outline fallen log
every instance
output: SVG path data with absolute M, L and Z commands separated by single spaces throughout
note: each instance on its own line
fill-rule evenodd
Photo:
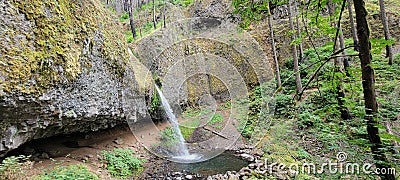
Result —
M 230 139 L 228 138 L 224 135 L 220 133 L 208 128 L 204 126 L 203 129 L 204 129 L 211 132 L 216 135 L 225 139 Z

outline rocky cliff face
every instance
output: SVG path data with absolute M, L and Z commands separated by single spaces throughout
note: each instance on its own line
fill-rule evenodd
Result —
M 230 1 L 205 0 L 207 1 L 197 1 L 189 7 L 187 12 L 181 14 L 188 14 L 189 19 L 169 19 L 167 26 L 141 39 L 137 42 L 134 50 L 135 54 L 144 66 L 158 76 L 162 82 L 164 92 L 171 92 L 163 94 L 167 97 L 170 104 L 183 106 L 202 105 L 203 98 L 211 96 L 217 100 L 226 100 L 239 95 L 240 87 L 247 90 L 260 83 L 267 82 L 273 78 L 273 73 L 269 62 L 258 43 L 254 40 L 252 36 L 240 30 L 234 22 L 238 17 L 231 13 Z M 179 108 L 173 107 L 175 112 L 179 112 Z
M 112 16 L 99 1 L 71 1 L 67 0 L 51 1 L 28 1 L 5 0 L 0 2 L 0 135 L 0 156 L 29 140 L 51 136 L 64 133 L 92 131 L 112 127 L 118 124 L 126 123 L 126 120 L 134 121 L 147 115 L 143 96 L 139 92 L 138 87 L 127 50 L 127 46 L 123 40 L 124 36 L 118 32 L 118 25 Z

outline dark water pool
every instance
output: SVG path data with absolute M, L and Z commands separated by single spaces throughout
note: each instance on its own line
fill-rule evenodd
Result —
M 207 176 L 210 175 L 218 174 L 222 173 L 222 174 L 228 171 L 238 171 L 242 168 L 248 165 L 249 163 L 248 161 L 244 160 L 240 157 L 236 156 L 233 152 L 223 152 L 223 153 L 213 158 L 206 161 L 195 163 L 189 163 L 191 164 L 183 163 L 171 163 L 171 169 L 175 171 L 180 171 L 184 170 L 189 172 Z

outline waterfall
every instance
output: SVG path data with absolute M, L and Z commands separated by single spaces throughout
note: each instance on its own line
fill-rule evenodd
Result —
M 184 139 L 180 130 L 178 121 L 177 120 L 177 119 L 173 113 L 173 111 L 170 106 L 167 100 L 157 85 L 155 85 L 155 87 L 158 93 L 161 100 L 162 105 L 170 123 L 171 123 L 177 136 L 179 141 L 177 145 L 177 150 L 176 155 L 179 156 L 188 156 L 190 155 Z

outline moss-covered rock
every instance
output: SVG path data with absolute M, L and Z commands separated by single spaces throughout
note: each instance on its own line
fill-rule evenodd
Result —
M 5 31 L 0 36 L 2 43 L 2 55 L 0 69 L 2 80 L 0 85 L 3 93 L 19 91 L 26 94 L 33 93 L 41 93 L 50 87 L 60 82 L 69 82 L 73 80 L 81 73 L 83 68 L 90 68 L 90 65 L 82 55 L 84 40 L 92 38 L 96 30 L 100 30 L 104 38 L 104 47 L 102 53 L 109 62 L 112 73 L 122 75 L 123 63 L 117 61 L 125 61 L 128 57 L 123 41 L 119 41 L 112 23 L 112 18 L 107 11 L 101 8 L 101 4 L 95 1 L 72 1 L 66 0 L 52 1 L 48 0 L 44 1 L 21 1 L 14 0 L 2 2 L 5 6 L 2 19 Z
M 56 1 L 46 0 L 42 1 L 36 0 L 28 1 L 6 0 L 0 2 L 0 116 L 0 132 L 1 136 L 0 145 L 0 155 L 32 139 L 46 137 L 61 133 L 82 132 L 110 127 L 126 122 L 126 118 L 135 121 L 139 115 L 146 116 L 145 106 L 142 102 L 138 87 L 132 67 L 123 34 L 119 32 L 120 27 L 114 16 L 97 0 L 60 0 Z

